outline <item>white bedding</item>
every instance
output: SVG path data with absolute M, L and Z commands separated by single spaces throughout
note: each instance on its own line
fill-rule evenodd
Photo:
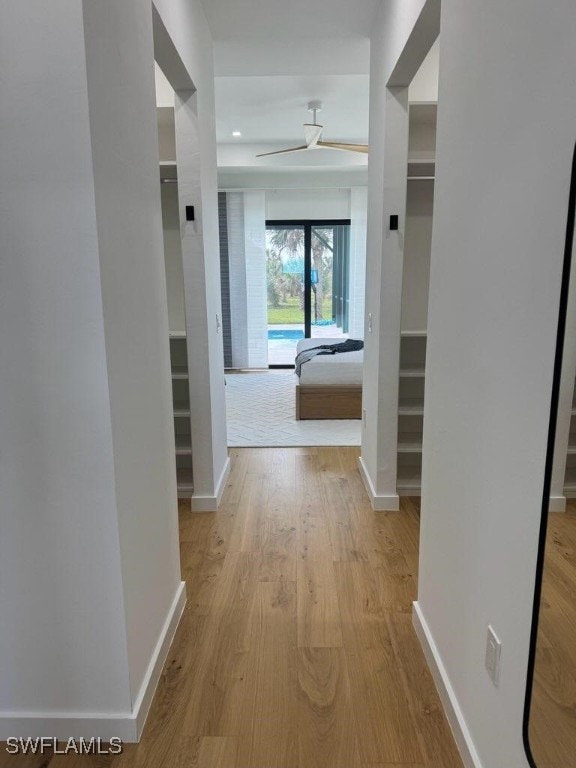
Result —
M 300 379 L 300 384 L 310 386 L 362 386 L 363 366 L 363 350 L 353 352 L 339 353 L 332 355 L 318 355 L 302 365 Z M 346 339 L 340 338 L 316 338 L 312 339 L 302 339 L 297 344 L 297 353 L 324 344 L 340 343 Z

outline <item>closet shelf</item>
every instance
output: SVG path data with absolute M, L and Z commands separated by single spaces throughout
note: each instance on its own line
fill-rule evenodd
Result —
M 400 378 L 425 378 L 425 368 L 405 368 L 400 370 Z
M 177 468 L 177 489 L 179 495 L 191 495 L 194 489 L 192 470 L 191 468 Z
M 172 371 L 172 380 L 187 380 L 189 377 L 188 370 L 186 366 L 173 366 Z
M 397 486 L 397 491 L 399 494 L 410 495 L 410 494 L 419 495 L 421 488 L 421 471 L 419 467 L 408 466 L 398 467 Z
M 184 331 L 171 331 L 169 334 L 169 338 L 172 339 L 185 339 L 186 337 L 186 332 Z
M 400 432 L 398 435 L 398 453 L 415 453 L 417 454 L 422 453 L 422 433 L 404 433 Z
M 399 401 L 398 414 L 400 416 L 423 416 L 424 412 L 424 404 L 423 400 L 406 398 Z
M 176 449 L 176 455 L 184 456 L 185 455 L 192 455 L 191 436 L 189 435 L 176 435 L 175 441 Z
M 175 418 L 181 418 L 190 417 L 191 413 L 189 405 L 187 403 L 183 403 L 175 402 L 173 412 Z

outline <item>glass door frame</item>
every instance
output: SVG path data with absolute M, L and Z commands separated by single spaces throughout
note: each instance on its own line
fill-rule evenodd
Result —
M 351 219 L 318 219 L 273 219 L 265 221 L 265 229 L 304 229 L 304 338 L 311 338 L 312 320 L 312 229 L 317 228 L 351 225 Z M 292 369 L 294 365 L 269 364 L 269 369 Z

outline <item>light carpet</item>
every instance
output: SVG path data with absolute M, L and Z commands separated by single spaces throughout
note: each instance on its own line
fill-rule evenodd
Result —
M 228 441 L 229 447 L 281 447 L 304 446 L 338 446 L 361 445 L 361 420 L 310 420 L 296 421 L 295 416 L 295 389 L 297 378 L 294 373 L 249 373 L 226 375 L 226 395 L 227 411 Z

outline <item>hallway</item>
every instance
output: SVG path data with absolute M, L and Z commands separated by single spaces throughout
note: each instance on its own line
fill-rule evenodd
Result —
M 401 513 L 372 513 L 356 468 L 359 448 L 232 449 L 233 469 L 220 512 L 192 515 L 183 503 L 179 512 L 183 578 L 187 581 L 188 601 L 139 745 L 126 745 L 124 755 L 99 759 L 71 756 L 27 762 L 4 756 L 2 765 L 59 768 L 102 766 L 117 768 L 177 768 L 425 768 L 460 768 L 460 760 L 411 623 L 411 601 L 415 599 L 419 517 L 417 504 L 405 498 Z
M 418 518 L 416 506 L 406 499 L 402 513 L 372 513 L 356 468 L 358 448 L 299 448 L 291 449 L 232 449 L 233 469 L 220 513 L 191 515 L 181 507 L 181 548 L 183 575 L 187 582 L 188 603 L 140 745 L 127 747 L 124 757 L 112 766 L 175 765 L 217 768 L 355 768 L 401 764 L 417 768 L 458 768 L 461 764 L 411 624 L 411 602 L 416 596 Z

